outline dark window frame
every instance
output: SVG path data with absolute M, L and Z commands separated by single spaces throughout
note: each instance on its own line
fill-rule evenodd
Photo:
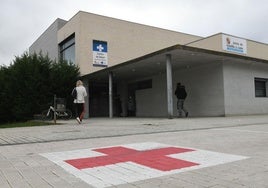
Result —
M 59 46 L 59 56 L 61 57 L 58 57 L 62 60 L 64 60 L 64 59 L 63 55 L 65 51 L 66 51 L 72 47 L 75 46 L 75 33 L 74 33 L 60 43 Z M 74 56 L 75 58 L 75 53 Z M 74 61 L 73 63 L 75 63 Z
M 254 78 L 254 83 L 255 93 L 255 97 L 260 98 L 268 97 L 267 95 L 268 91 L 267 93 L 268 79 L 266 78 Z

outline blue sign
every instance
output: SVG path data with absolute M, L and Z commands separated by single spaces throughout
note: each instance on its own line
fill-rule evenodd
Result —
M 106 52 L 107 53 L 108 52 L 107 47 L 107 42 L 101 41 L 93 40 L 93 51 L 102 52 Z
M 93 40 L 93 66 L 104 66 L 104 67 L 108 66 L 108 56 L 107 54 L 108 50 L 108 46 L 106 41 L 103 41 Z

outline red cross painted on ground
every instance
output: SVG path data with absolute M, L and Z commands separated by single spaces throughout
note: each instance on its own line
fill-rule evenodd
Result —
M 100 152 L 106 154 L 105 156 L 92 157 L 76 159 L 68 160 L 64 161 L 78 169 L 82 169 L 89 168 L 104 166 L 118 163 L 127 162 L 132 162 L 152 168 L 163 171 L 167 171 L 189 167 L 199 165 L 198 163 L 177 159 L 167 156 L 168 155 L 193 151 L 195 150 L 190 149 L 171 147 L 141 151 L 136 150 L 123 147 L 112 147 L 108 148 L 96 149 L 92 151 Z

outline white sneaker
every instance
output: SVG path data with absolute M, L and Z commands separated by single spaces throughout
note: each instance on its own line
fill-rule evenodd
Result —
M 81 124 L 81 122 L 78 116 L 76 119 L 79 124 Z

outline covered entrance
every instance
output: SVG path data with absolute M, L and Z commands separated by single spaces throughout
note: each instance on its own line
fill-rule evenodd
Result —
M 118 115 L 115 109 L 121 109 L 119 116 L 154 117 L 165 117 L 172 118 L 177 116 L 176 105 L 176 98 L 174 94 L 175 87 L 177 82 L 180 82 L 187 87 L 188 96 L 185 103 L 189 112 L 189 116 L 225 116 L 224 75 L 224 66 L 229 63 L 246 63 L 253 60 L 252 58 L 226 53 L 180 45 L 176 45 L 138 58 L 82 77 L 88 80 L 93 86 L 89 86 L 93 97 L 89 103 L 90 112 L 90 116 L 108 116 L 113 117 Z M 95 86 L 95 83 L 103 83 L 103 86 Z M 132 108 L 129 101 L 131 97 L 133 101 Z M 117 104 L 121 104 L 119 108 Z

